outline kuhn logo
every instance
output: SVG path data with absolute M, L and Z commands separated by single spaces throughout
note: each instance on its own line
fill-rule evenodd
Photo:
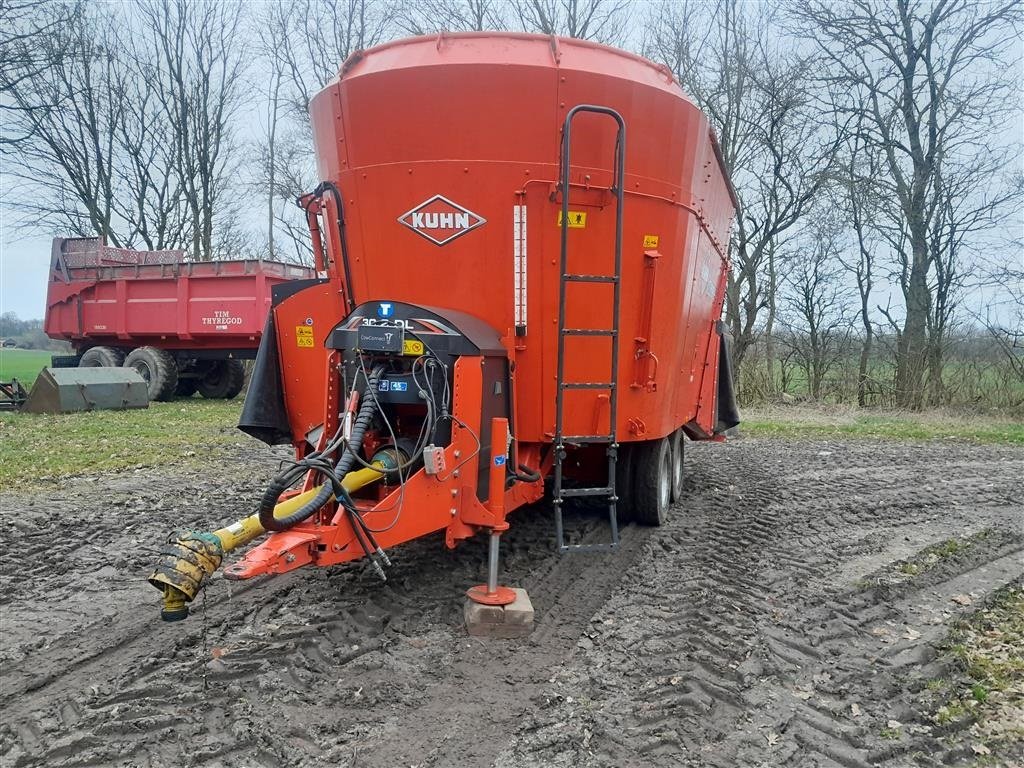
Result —
M 399 222 L 423 237 L 438 245 L 443 245 L 487 223 L 484 218 L 440 195 L 436 195 L 397 218 Z

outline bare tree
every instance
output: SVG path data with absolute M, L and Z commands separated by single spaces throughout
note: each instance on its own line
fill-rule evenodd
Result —
M 801 219 L 827 180 L 837 141 L 821 130 L 810 91 L 813 62 L 773 42 L 772 19 L 759 7 L 750 7 L 737 0 L 671 0 L 656 7 L 647 22 L 646 55 L 666 64 L 711 120 L 742 205 L 732 252 L 733 269 L 728 280 L 726 313 L 735 344 L 734 353 L 741 380 L 743 359 L 758 337 L 766 310 L 771 324 L 774 320 L 779 258 L 786 236 Z
M 229 220 L 228 193 L 236 159 L 233 120 L 243 102 L 243 66 L 241 36 L 241 4 L 200 3 L 194 0 L 140 0 L 137 7 L 148 39 L 154 49 L 153 68 L 157 99 L 172 127 L 176 173 L 181 184 L 181 194 L 192 218 L 190 251 L 194 260 L 210 260 L 218 254 L 221 243 L 215 242 L 215 228 L 218 217 Z
M 316 0 L 270 0 L 257 18 L 256 32 L 261 42 L 261 47 L 282 79 L 281 96 L 292 116 L 305 121 L 310 99 L 338 75 L 342 63 L 357 51 L 376 45 L 390 38 L 399 14 L 399 5 L 388 0 L 343 0 L 331 4 Z
M 900 236 L 906 235 L 907 248 L 899 254 L 903 262 L 898 272 L 906 304 L 898 348 L 896 385 L 898 406 L 921 407 L 924 396 L 923 382 L 928 353 L 928 326 L 935 298 L 928 276 L 935 262 L 932 244 L 938 191 L 944 160 L 950 156 L 951 143 L 987 130 L 990 117 L 1006 103 L 1008 83 L 997 72 L 1016 36 L 1014 24 L 1022 15 L 1019 0 L 980 4 L 969 0 L 896 0 L 890 3 L 879 0 L 804 0 L 791 6 L 801 31 L 830 65 L 829 80 L 834 89 L 850 94 L 849 101 L 837 107 L 862 121 L 862 134 L 884 159 L 886 176 L 898 205 Z
M 312 255 L 305 219 L 294 204 L 298 196 L 311 190 L 317 182 L 308 109 L 311 98 L 336 78 L 343 62 L 359 50 L 376 45 L 390 38 L 400 20 L 400 5 L 388 0 L 351 0 L 330 4 L 307 0 L 292 2 L 273 0 L 264 5 L 255 20 L 254 35 L 259 42 L 259 48 L 270 68 L 270 86 L 266 134 L 256 147 L 257 173 L 253 181 L 253 190 L 268 197 L 268 248 L 275 257 L 291 257 L 303 263 L 312 263 Z
M 507 15 L 508 8 L 505 0 L 420 0 L 409 4 L 401 12 L 398 24 L 402 30 L 411 34 L 420 35 L 446 31 L 482 31 L 506 28 L 508 24 Z
M 841 158 L 835 169 L 835 180 L 830 189 L 837 208 L 847 212 L 856 247 L 852 254 L 844 248 L 837 257 L 842 266 L 854 280 L 859 301 L 858 313 L 861 326 L 861 340 L 857 380 L 857 402 L 859 407 L 866 407 L 870 383 L 869 368 L 874 344 L 875 328 L 872 316 L 872 295 L 875 281 L 879 244 L 873 226 L 877 218 L 880 201 L 875 181 L 878 175 L 880 160 L 873 147 L 866 147 L 857 122 L 850 125 L 836 125 L 836 129 L 843 141 L 840 148 Z
M 843 271 L 838 256 L 843 247 L 840 236 L 845 224 L 837 216 L 820 213 L 810 225 L 803 244 L 789 264 L 785 279 L 786 291 L 783 302 L 787 329 L 791 332 L 783 338 L 793 350 L 798 363 L 805 373 L 811 399 L 822 400 L 824 379 L 845 353 L 852 327 L 847 288 L 843 284 Z
M 98 234 L 117 246 L 132 239 L 115 215 L 115 201 L 120 193 L 115 166 L 115 138 L 125 126 L 126 90 L 130 75 L 117 55 L 120 46 L 116 28 L 100 15 L 82 11 L 71 24 L 52 23 L 45 18 L 34 20 L 35 28 L 47 29 L 49 33 L 34 39 L 31 62 L 48 62 L 47 66 L 32 64 L 3 70 L 5 130 L 15 134 L 7 162 L 7 173 L 25 189 L 14 206 L 33 218 L 45 218 L 77 235 Z M 67 7 L 53 2 L 40 10 L 64 18 Z
M 999 268 L 988 278 L 988 282 L 1004 294 L 1005 298 L 994 306 L 989 306 L 981 320 L 1003 355 L 1018 383 L 1024 384 L 1024 265 Z
M 513 11 L 523 31 L 592 40 L 605 43 L 621 42 L 630 4 L 629 0 L 512 0 Z
M 99 235 L 115 246 L 143 245 L 154 250 L 188 245 L 194 259 L 213 259 L 228 244 L 231 174 L 234 162 L 231 124 L 241 101 L 237 6 L 233 13 L 213 4 L 193 4 L 185 0 L 141 0 L 126 8 L 98 5 L 76 8 L 73 23 L 35 22 L 50 32 L 36 41 L 36 56 L 51 65 L 4 73 L 4 95 L 11 126 L 22 136 L 8 161 L 8 171 L 22 190 L 14 205 L 30 222 L 81 235 Z M 46 2 L 41 11 L 67 20 L 69 5 Z
M 52 37 L 81 22 L 84 7 L 78 2 L 65 2 L 61 0 L 1 0 L 0 5 L 0 85 L 5 97 L 0 100 L 0 114 L 4 129 L 0 134 L 0 151 L 6 150 L 29 136 L 11 128 L 25 128 L 26 124 L 18 113 L 27 108 L 6 93 L 16 90 L 23 92 L 27 81 L 39 78 L 49 69 L 60 65 L 61 61 L 69 52 L 63 48 L 46 44 Z

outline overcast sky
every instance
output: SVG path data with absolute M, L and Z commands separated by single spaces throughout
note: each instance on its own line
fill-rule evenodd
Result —
M 53 231 L 52 225 L 44 221 L 30 222 L 31 228 L 26 228 L 9 207 L 0 202 L 0 312 L 13 312 L 23 319 L 40 318 L 44 315 L 49 262 Z M 243 141 L 254 141 L 264 134 L 266 118 L 258 98 L 248 102 L 248 113 L 235 124 L 247 127 L 249 135 L 238 136 Z M 1024 223 L 1019 214 L 1008 228 L 1017 230 L 996 238 L 1000 243 L 995 250 L 1009 247 L 1012 252 L 1016 246 L 1010 244 L 1015 236 L 1024 238 Z M 975 286 L 970 298 L 971 309 L 984 311 L 986 305 L 995 300 L 993 292 Z M 13 196 L 24 192 L 11 188 L 11 180 L 0 164 L 0 200 L 10 201 Z M 254 215 L 252 222 L 240 222 L 258 231 L 262 225 L 262 205 L 253 207 Z M 1008 135 L 1017 134 L 1011 141 L 1020 136 L 1019 132 L 1024 126 L 1024 113 L 1018 112 L 1018 119 L 1008 126 Z M 1024 252 L 1009 257 L 1024 268 Z M 254 81 L 251 87 L 258 92 L 263 89 Z M 885 293 L 882 284 L 875 287 L 879 294 Z M 884 304 L 884 299 L 879 296 L 877 300 Z M 1018 158 L 1018 169 L 1022 161 Z

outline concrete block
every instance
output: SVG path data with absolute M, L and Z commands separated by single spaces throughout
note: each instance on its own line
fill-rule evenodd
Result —
M 515 588 L 516 600 L 511 604 L 504 606 L 490 606 L 477 603 L 467 598 L 464 610 L 464 616 L 468 633 L 476 637 L 505 638 L 515 638 L 528 636 L 533 629 L 534 611 L 526 590 Z
M 532 626 L 534 619 L 534 610 L 530 599 L 525 589 L 517 588 L 512 588 L 516 595 L 516 600 L 512 603 L 504 606 L 504 620 L 506 624 L 515 624 L 519 625 L 524 624 Z

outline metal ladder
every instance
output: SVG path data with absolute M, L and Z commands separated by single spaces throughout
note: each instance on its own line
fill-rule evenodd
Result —
M 611 108 L 584 104 L 572 108 L 566 116 L 562 136 L 560 185 L 562 198 L 561 225 L 560 296 L 559 301 L 556 400 L 554 483 L 553 490 L 557 543 L 559 552 L 608 550 L 617 548 L 619 541 L 616 486 L 617 440 L 617 377 L 619 353 L 619 324 L 624 184 L 625 124 L 620 114 Z M 617 126 L 613 188 L 616 204 L 614 275 L 603 275 L 569 273 L 567 260 L 569 213 L 571 128 L 573 119 L 578 113 L 595 113 L 613 118 Z M 594 497 L 607 499 L 611 538 L 609 543 L 569 545 L 565 543 L 562 508 L 565 499 L 572 497 Z M 612 328 L 566 328 L 567 287 L 572 283 L 609 283 L 613 285 Z M 565 380 L 566 339 L 582 336 L 606 336 L 611 338 L 611 365 L 607 382 L 571 382 Z M 564 435 L 564 397 L 566 390 L 603 389 L 609 391 L 609 433 L 596 435 Z M 567 454 L 565 444 L 583 444 L 588 443 L 607 443 L 608 480 L 605 486 L 586 488 L 563 488 L 563 467 Z

